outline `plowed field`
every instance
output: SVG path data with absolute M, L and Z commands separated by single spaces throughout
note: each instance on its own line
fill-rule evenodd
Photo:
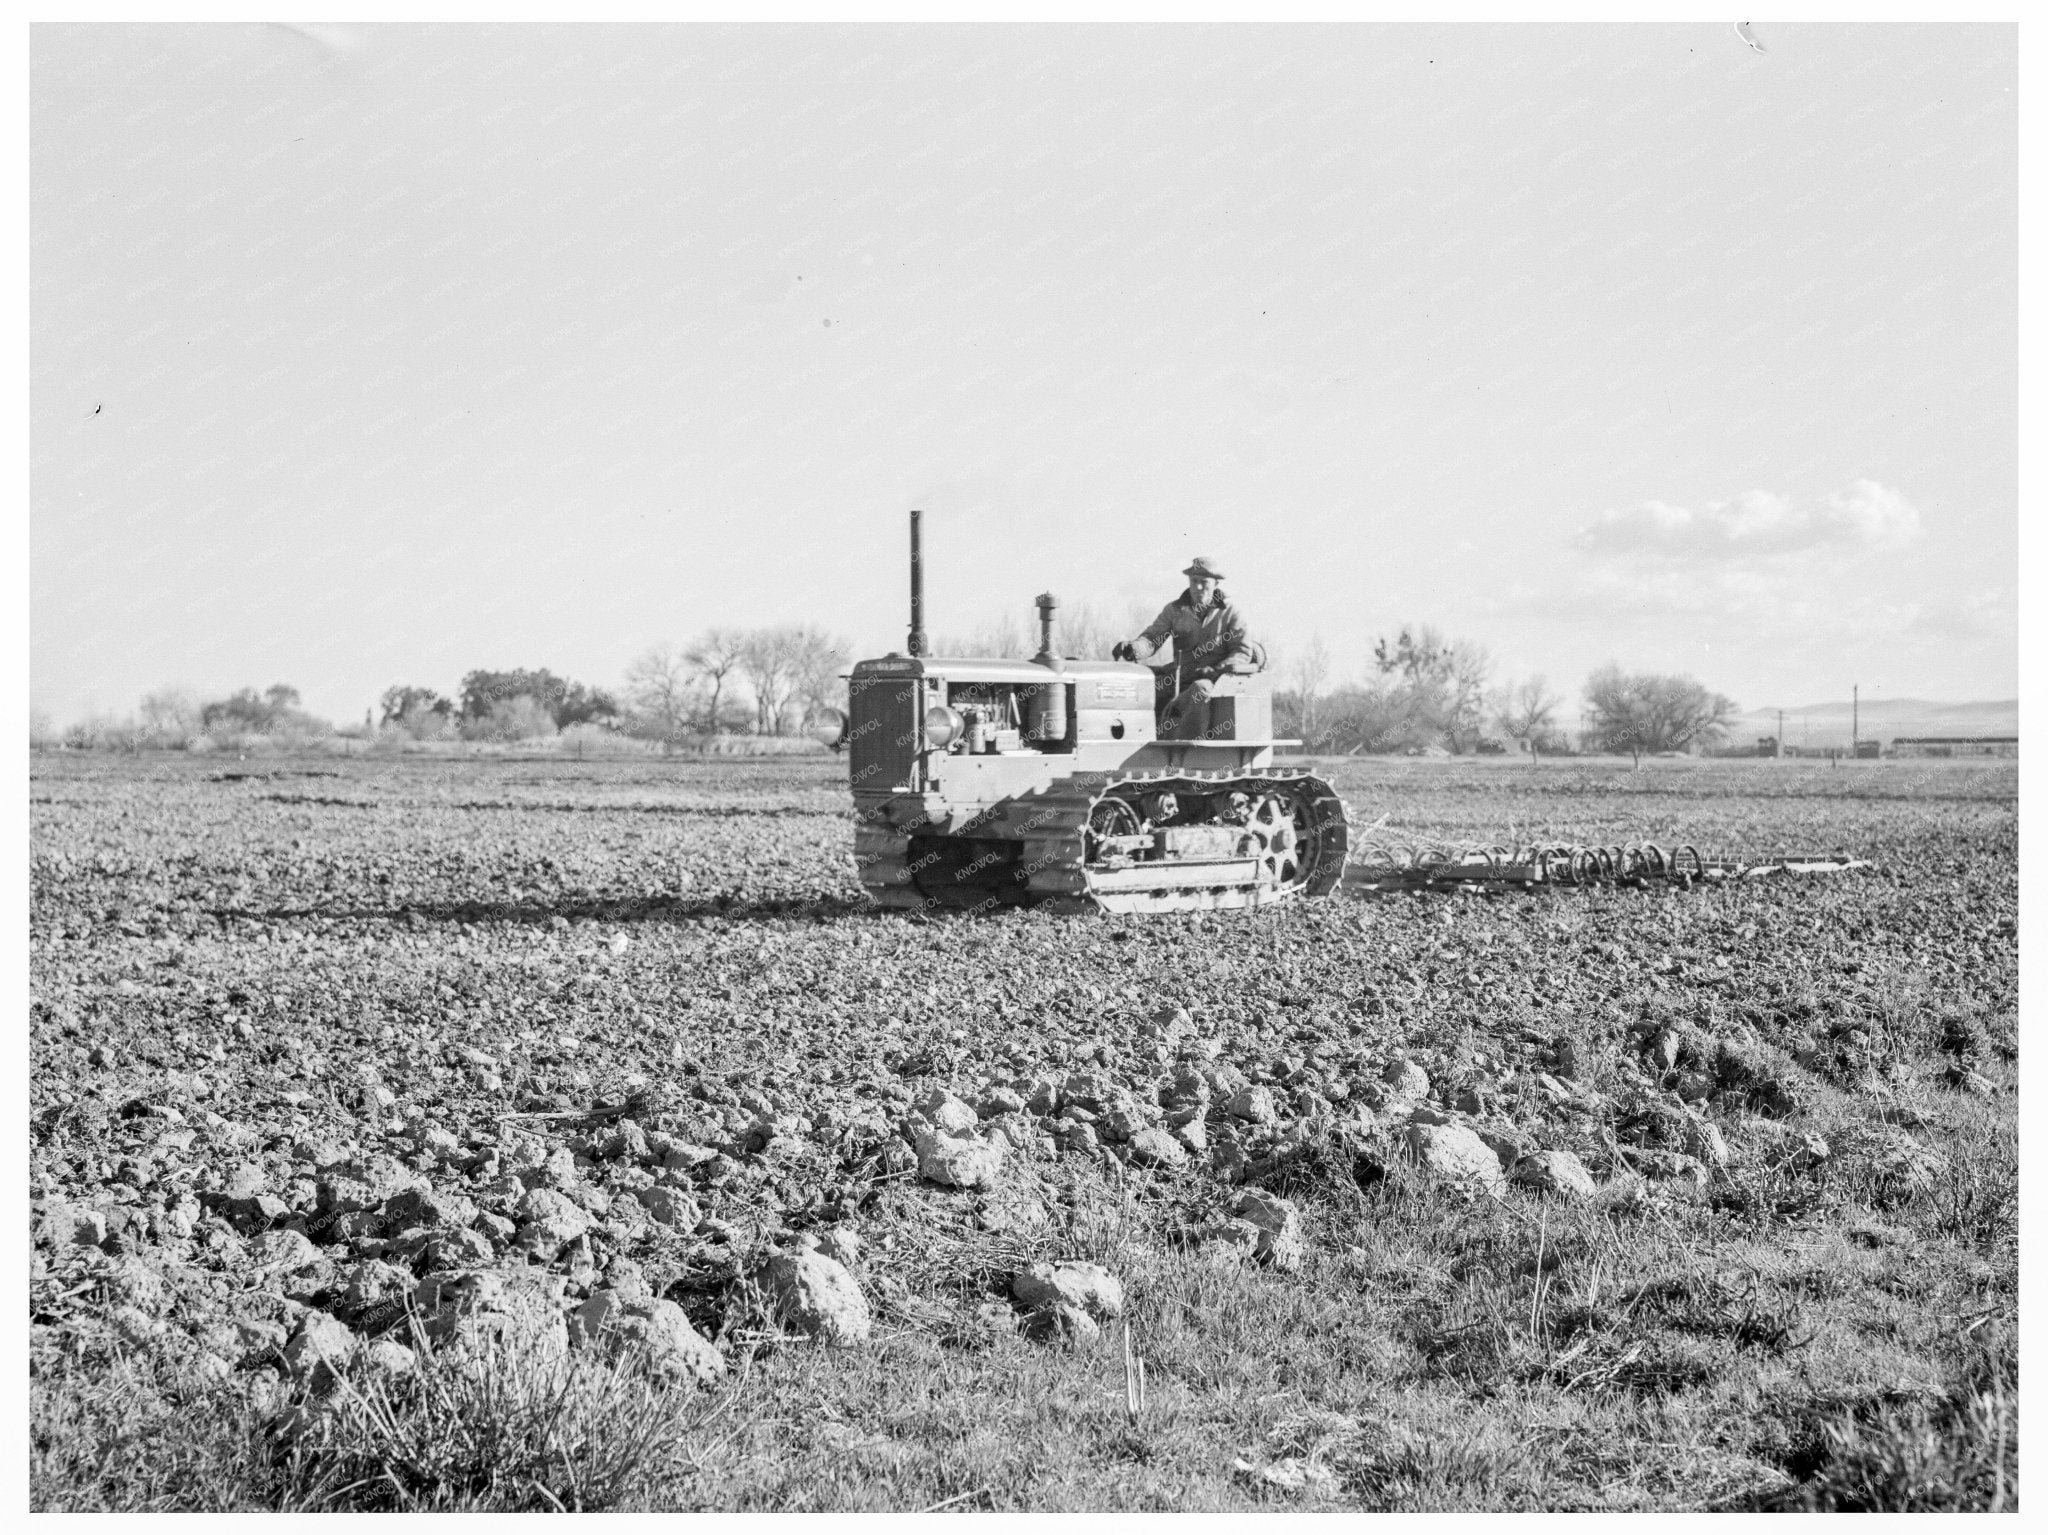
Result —
M 909 919 L 870 913 L 854 880 L 843 765 L 536 759 L 37 755 L 31 765 L 32 1464 L 36 1507 L 1246 1507 L 2015 1507 L 2017 778 L 2010 764 L 1346 762 L 1326 765 L 1354 820 L 1416 839 L 1692 842 L 1707 852 L 1851 851 L 1872 870 L 1690 890 L 1361 897 L 1206 917 Z M 567 1379 L 594 1371 L 669 1435 L 607 1482 L 542 1453 L 522 1481 L 405 1457 L 353 1404 L 380 1392 L 400 1422 L 460 1353 L 451 1275 L 534 1298 L 472 1308 Z M 832 1233 L 872 1325 L 852 1347 L 826 1348 L 762 1265 Z M 689 1377 L 578 1324 L 601 1294 L 638 1298 L 717 1350 L 721 1371 Z M 1063 1323 L 1016 1283 L 1033 1263 L 1100 1263 L 1122 1295 Z M 988 1177 L 947 1183 L 944 1139 L 990 1148 Z

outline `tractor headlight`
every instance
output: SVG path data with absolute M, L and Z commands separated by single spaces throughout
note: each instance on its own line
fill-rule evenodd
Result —
M 965 729 L 965 723 L 960 713 L 945 705 L 935 705 L 927 711 L 924 721 L 928 744 L 934 749 L 944 749 L 963 736 Z
M 849 722 L 847 714 L 835 708 L 825 707 L 818 712 L 809 728 L 813 737 L 828 747 L 836 749 L 844 740 Z

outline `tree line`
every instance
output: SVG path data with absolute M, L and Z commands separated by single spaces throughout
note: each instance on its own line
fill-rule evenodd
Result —
M 848 643 L 811 626 L 783 625 L 757 628 L 711 627 L 688 642 L 657 642 L 630 662 L 620 687 L 593 686 L 540 668 L 472 669 L 451 694 L 412 682 L 391 685 L 360 723 L 340 727 L 303 710 L 298 689 L 286 683 L 244 688 L 209 701 L 189 689 L 168 686 L 145 695 L 132 715 L 93 714 L 60 730 L 43 710 L 31 712 L 31 743 L 85 749 L 134 749 L 367 735 L 423 741 L 519 741 L 546 738 L 583 727 L 672 745 L 724 734 L 784 736 L 801 732 L 826 706 L 844 707 Z
M 616 698 L 606 690 L 566 679 L 544 669 L 474 670 L 465 675 L 455 698 L 446 697 L 430 688 L 406 684 L 389 687 L 380 698 L 378 728 L 417 739 L 518 740 L 551 735 L 580 724 L 611 725 L 622 713 Z
M 1492 655 L 1476 642 L 1446 636 L 1430 625 L 1407 625 L 1376 642 L 1365 679 L 1330 687 L 1333 657 L 1318 635 L 1282 668 L 1275 694 L 1276 734 L 1302 739 L 1306 751 L 1317 754 L 1393 753 L 1438 750 L 1456 754 L 1519 750 L 1537 755 L 1584 751 L 1640 755 L 1707 748 L 1723 740 L 1738 711 L 1737 703 L 1688 676 L 1629 672 L 1612 663 L 1591 673 L 1582 689 L 1584 729 L 1569 733 L 1561 716 L 1567 702 L 1540 673 L 1495 682 Z
M 1485 646 L 1411 623 L 1377 640 L 1359 679 L 1333 684 L 1334 658 L 1319 635 L 1275 668 L 1275 728 L 1315 754 L 1524 751 L 1539 755 L 1574 751 L 1652 753 L 1705 748 L 1724 740 L 1738 706 L 1690 677 L 1600 668 L 1582 686 L 1582 730 L 1565 729 L 1565 699 L 1541 674 L 1499 679 Z M 471 670 L 452 694 L 408 682 L 387 688 L 359 732 L 419 740 L 517 741 L 547 737 L 581 727 L 675 745 L 727 734 L 778 736 L 799 733 L 827 707 L 844 707 L 848 643 L 810 625 L 708 628 L 687 642 L 656 642 L 631 661 L 617 689 L 576 682 L 545 669 Z M 159 746 L 250 738 L 293 739 L 335 735 L 335 726 L 304 711 L 297 688 L 279 683 L 207 701 L 176 687 L 153 691 L 125 721 L 99 715 L 58 734 L 46 720 L 31 719 L 32 740 L 81 746 Z M 1135 605 L 1121 614 L 1082 601 L 1059 613 L 1057 647 L 1065 655 L 1099 660 L 1152 619 L 1153 608 Z M 1036 627 L 1016 614 L 1000 613 L 969 635 L 941 636 L 931 649 L 941 655 L 1028 657 L 1039 648 Z
M 265 688 L 243 687 L 225 697 L 206 700 L 188 688 L 164 687 L 144 695 L 133 714 L 123 717 L 96 712 L 60 731 L 44 712 L 36 711 L 31 716 L 31 743 L 39 745 L 64 745 L 81 749 L 139 749 L 149 747 L 181 747 L 197 739 L 231 742 L 260 737 L 269 740 L 307 739 L 333 735 L 334 725 L 303 710 L 299 690 L 283 682 Z
M 687 643 L 659 642 L 635 658 L 626 669 L 623 687 L 616 692 L 559 677 L 546 670 L 471 671 L 453 698 L 416 685 L 394 685 L 381 697 L 378 728 L 415 739 L 522 740 L 549 736 L 582 724 L 671 744 L 722 734 L 787 735 L 801 730 L 821 709 L 842 702 L 845 689 L 839 674 L 848 664 L 851 649 L 843 640 L 808 626 L 784 625 L 759 628 L 711 628 Z

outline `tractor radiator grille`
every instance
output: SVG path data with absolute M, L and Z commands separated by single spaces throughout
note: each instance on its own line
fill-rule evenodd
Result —
M 856 792 L 913 788 L 921 730 L 919 681 L 911 679 L 857 677 L 851 680 L 849 739 L 851 786 Z

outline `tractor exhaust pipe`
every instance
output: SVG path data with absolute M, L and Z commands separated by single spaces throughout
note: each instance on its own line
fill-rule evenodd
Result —
M 927 653 L 927 638 L 924 626 L 923 584 L 921 526 L 922 510 L 912 509 L 910 513 L 910 626 L 906 650 L 911 657 L 921 657 Z
M 1058 605 L 1056 597 L 1050 593 L 1042 593 L 1035 599 L 1041 626 L 1041 644 L 1035 660 L 1040 664 L 1050 664 L 1056 653 L 1054 646 L 1054 614 Z

